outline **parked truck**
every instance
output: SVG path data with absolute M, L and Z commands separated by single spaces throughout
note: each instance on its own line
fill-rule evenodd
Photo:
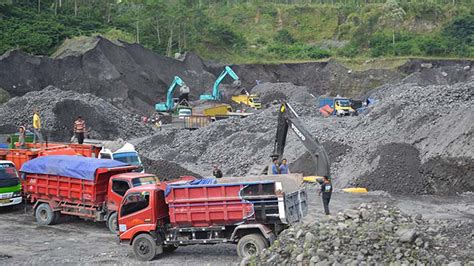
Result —
M 306 200 L 306 190 L 302 188 L 287 192 L 281 182 L 269 181 L 221 183 L 204 182 L 206 184 L 173 184 L 165 186 L 149 185 L 131 189 L 127 191 L 119 209 L 119 235 L 121 243 L 128 243 L 132 245 L 136 258 L 142 261 L 150 261 L 157 255 L 167 251 L 172 251 L 180 246 L 199 244 L 208 244 L 231 243 L 237 244 L 237 252 L 240 257 L 248 257 L 259 253 L 273 242 L 279 233 L 292 223 L 300 221 L 307 211 Z
M 193 130 L 205 127 L 211 123 L 211 117 L 203 115 L 194 115 L 190 116 L 184 117 L 184 128 L 189 130 Z
M 329 115 L 343 116 L 356 115 L 356 111 L 352 107 L 351 101 L 349 98 L 339 97 L 320 97 L 319 100 L 319 105 L 320 111 L 323 111 Z
M 246 89 L 243 89 L 240 95 L 235 95 L 231 97 L 231 100 L 237 104 L 244 105 L 248 106 L 255 109 L 261 109 L 261 103 L 259 98 L 258 95 L 254 94 L 250 94 Z
M 50 155 L 76 155 L 78 154 L 89 157 L 98 155 L 100 149 L 95 148 L 92 146 L 84 145 L 84 146 L 76 144 L 71 146 L 62 144 L 42 144 L 26 143 L 26 148 L 22 149 L 16 148 L 0 148 L 0 160 L 5 160 L 13 162 L 17 170 L 20 170 L 23 164 L 28 161 L 38 157 Z
M 39 225 L 50 225 L 58 222 L 61 215 L 71 215 L 94 221 L 105 221 L 110 231 L 117 232 L 117 211 L 123 196 L 129 188 L 150 184 L 155 184 L 158 180 L 155 175 L 134 172 L 138 167 L 113 160 L 100 159 L 77 156 L 51 155 L 30 160 L 24 163 L 20 171 L 24 180 L 24 192 L 30 202 L 34 204 L 33 208 L 35 213 L 36 220 Z
M 18 173 L 15 166 L 12 161 L 0 160 L 0 207 L 11 206 L 20 204 L 22 201 L 21 188 L 21 184 Z
M 97 158 L 104 159 L 110 159 L 118 161 L 132 165 L 137 166 L 136 172 L 145 172 L 143 165 L 138 153 L 135 149 L 134 145 L 125 141 L 124 143 L 120 145 L 121 147 L 117 149 L 111 147 L 103 146 L 99 153 L 99 157 Z

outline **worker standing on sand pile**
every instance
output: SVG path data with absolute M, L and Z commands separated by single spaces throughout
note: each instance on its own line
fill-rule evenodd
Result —
M 330 214 L 329 207 L 329 203 L 330 201 L 333 188 L 332 189 L 332 184 L 328 177 L 326 176 L 323 177 L 323 182 L 321 185 L 321 189 L 319 193 L 321 195 L 322 193 L 322 198 L 325 214 L 328 215 Z
M 39 143 L 43 143 L 43 138 L 41 132 L 41 121 L 38 110 L 34 110 L 33 120 L 34 138 L 33 142 L 36 143 L 38 139 Z
M 278 159 L 274 158 L 276 159 L 273 159 L 272 172 L 273 175 L 277 175 L 280 174 L 280 170 L 279 166 Z
M 287 164 L 287 159 L 283 159 L 282 162 L 283 163 L 279 166 L 280 174 L 289 174 L 289 168 Z
M 83 144 L 84 140 L 84 135 L 86 131 L 86 127 L 85 122 L 80 115 L 74 123 L 74 132 L 76 136 L 77 140 L 79 144 Z
M 223 176 L 222 172 L 217 165 L 214 165 L 213 174 L 216 178 L 222 178 Z

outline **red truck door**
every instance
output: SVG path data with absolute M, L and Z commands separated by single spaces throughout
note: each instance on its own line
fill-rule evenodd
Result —
M 110 213 L 111 212 L 117 211 L 127 190 L 130 189 L 130 185 L 128 181 L 126 180 L 121 179 L 117 178 L 111 178 L 109 186 L 110 188 L 108 192 L 108 198 L 107 207 Z
M 119 228 L 120 234 L 138 225 L 153 224 L 157 221 L 154 216 L 155 212 L 154 204 L 153 204 L 155 196 L 153 192 L 157 191 L 143 191 L 141 192 L 132 192 L 126 195 L 119 210 Z

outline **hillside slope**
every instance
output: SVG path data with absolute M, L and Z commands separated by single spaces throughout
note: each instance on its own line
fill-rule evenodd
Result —
M 78 7 L 68 2 L 59 7 L 51 0 L 51 5 L 44 3 L 39 10 L 34 2 L 15 1 L 15 4 L 0 4 L 0 54 L 14 47 L 36 55 L 53 54 L 58 46 L 67 38 L 100 34 L 110 38 L 139 43 L 160 54 L 171 57 L 176 53 L 192 51 L 204 58 L 229 63 L 247 63 L 313 60 L 331 57 L 429 56 L 446 57 L 474 57 L 474 7 L 470 0 L 458 0 L 454 6 L 449 0 L 437 3 L 431 1 L 409 2 L 390 0 L 362 4 L 357 2 L 336 0 L 327 5 L 322 1 L 279 1 L 243 1 L 239 0 L 227 1 L 149 1 L 140 0 L 136 1 L 122 1 L 112 4 L 105 1 L 81 1 Z

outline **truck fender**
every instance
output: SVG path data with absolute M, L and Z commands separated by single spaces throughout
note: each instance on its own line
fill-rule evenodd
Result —
M 253 233 L 261 233 L 261 235 L 270 243 L 268 244 L 272 244 L 276 237 L 273 231 L 268 227 L 262 224 L 244 224 L 236 227 L 233 232 L 230 239 L 234 241 L 239 240 L 237 239 L 245 235 Z
M 146 233 L 150 234 L 157 242 L 158 244 L 160 240 L 162 244 L 164 238 L 159 234 L 155 232 L 156 226 L 156 224 L 141 224 L 143 225 L 138 225 L 120 234 L 120 239 L 124 242 L 130 240 L 129 244 L 131 245 L 135 237 L 139 235 L 139 234 Z

